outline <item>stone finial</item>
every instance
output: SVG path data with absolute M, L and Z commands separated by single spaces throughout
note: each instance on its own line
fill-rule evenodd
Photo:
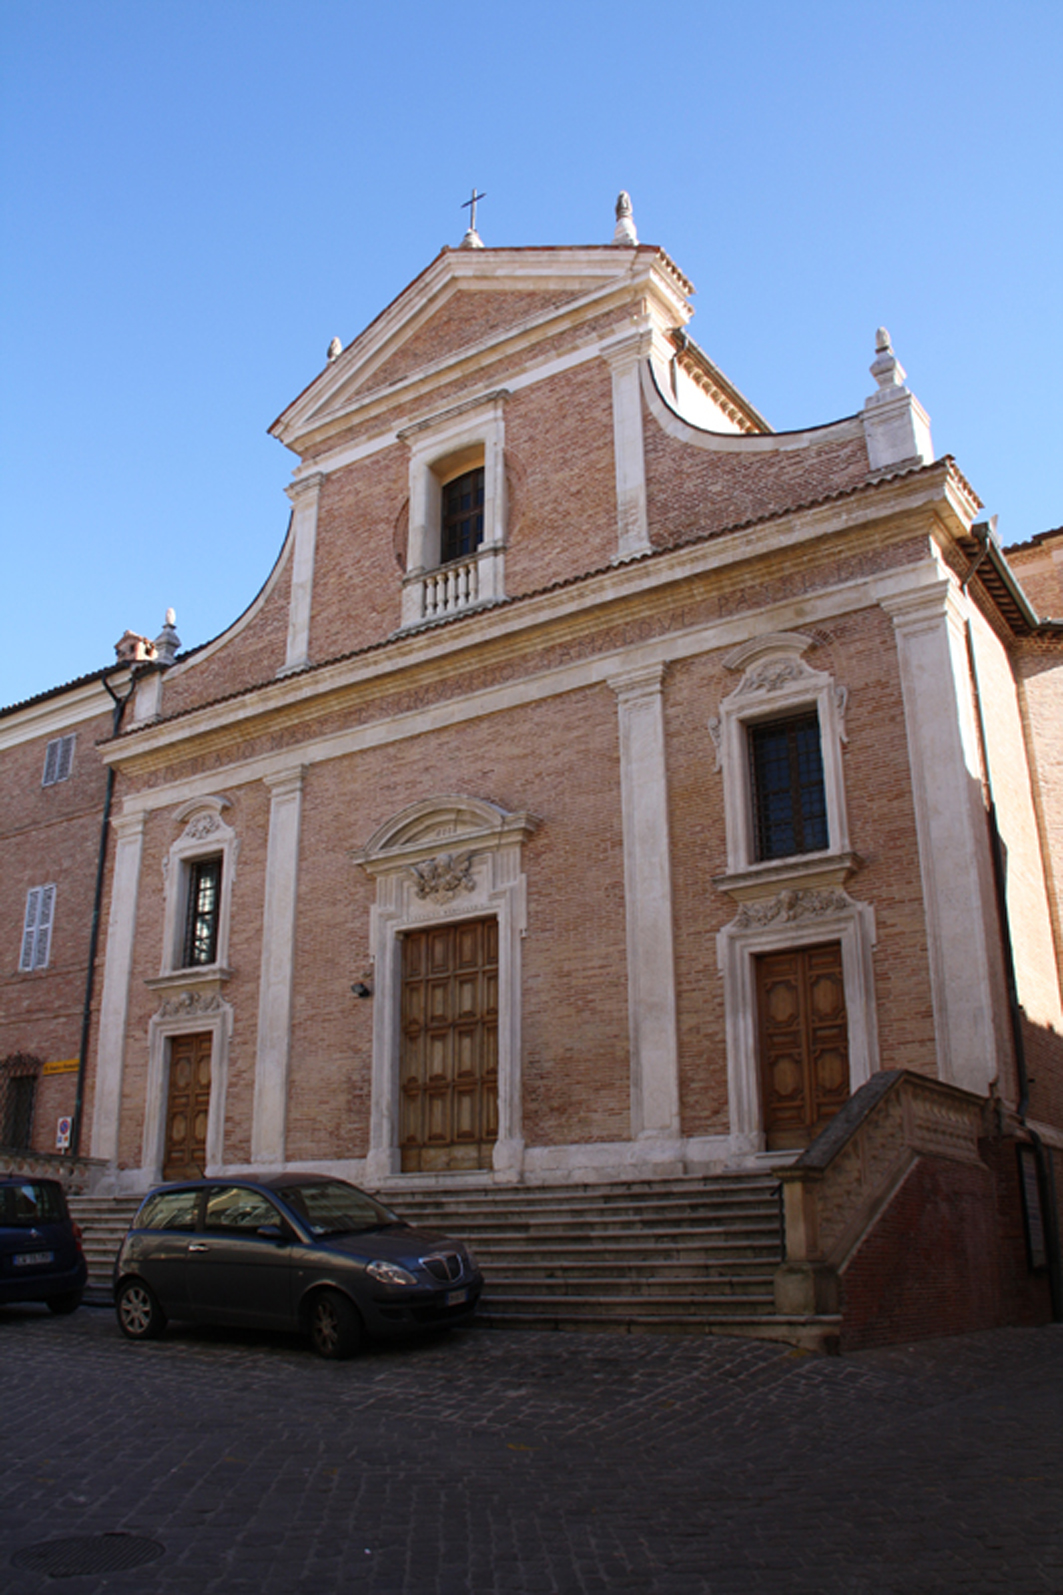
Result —
M 468 228 L 463 237 L 460 248 L 465 249 L 481 249 L 485 247 L 481 238 L 478 232 L 474 227 Z
M 626 191 L 621 191 L 617 199 L 615 209 L 616 225 L 612 242 L 618 246 L 636 246 L 638 242 L 630 196 Z
M 158 662 L 164 665 L 172 664 L 182 644 L 175 627 L 175 612 L 173 608 L 167 608 L 163 629 L 153 644 Z
M 334 336 L 328 345 L 327 354 L 328 363 L 333 363 L 343 351 L 343 346 L 342 342 L 338 336 Z
M 930 462 L 934 459 L 929 418 L 917 399 L 905 386 L 906 371 L 896 358 L 888 329 L 879 326 L 876 333 L 876 357 L 869 370 L 877 382 L 877 389 L 865 402 L 863 416 L 869 463 L 872 474 Z
M 895 356 L 888 330 L 884 327 L 879 327 L 876 332 L 876 358 L 869 369 L 876 380 L 880 389 L 884 391 L 903 387 L 906 376 L 905 370 Z

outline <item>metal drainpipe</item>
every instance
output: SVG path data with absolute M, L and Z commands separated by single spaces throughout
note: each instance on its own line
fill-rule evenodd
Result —
M 97 868 L 90 933 L 88 961 L 79 1050 L 75 1102 L 68 1156 L 75 1158 L 79 1155 L 88 1042 L 91 1022 L 91 1008 L 99 935 L 99 928 L 111 810 L 116 774 L 113 764 L 108 770 L 97 863 Z M 101 679 L 115 706 L 112 719 L 112 737 L 117 737 L 126 707 L 135 691 L 137 677 L 135 667 L 131 672 L 129 689 L 122 698 L 115 692 L 107 676 Z
M 1063 1323 L 1063 1276 L 1054 1165 L 1038 1133 L 1025 1122 L 1029 1105 L 1029 1080 L 1006 888 L 1006 863 L 1003 843 L 997 821 L 970 611 L 964 618 L 970 683 L 975 711 L 983 789 L 1011 1027 L 1020 1095 L 1016 1114 L 1033 1146 L 1044 1204 L 1045 1236 L 1053 1320 Z M 991 524 L 980 523 L 971 529 L 985 538 L 983 548 L 961 584 L 961 590 L 967 597 L 970 582 L 989 553 Z

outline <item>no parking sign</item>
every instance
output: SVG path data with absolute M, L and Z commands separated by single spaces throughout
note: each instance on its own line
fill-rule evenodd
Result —
M 56 1150 L 69 1150 L 72 1126 L 72 1120 L 70 1116 L 60 1116 L 57 1121 L 56 1144 Z

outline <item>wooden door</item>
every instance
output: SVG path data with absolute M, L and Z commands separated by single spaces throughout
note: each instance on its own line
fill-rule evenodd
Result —
M 173 1037 L 170 1044 L 170 1068 L 166 1123 L 166 1140 L 163 1173 L 164 1179 L 173 1180 L 201 1176 L 205 1170 L 207 1127 L 210 1101 L 212 1034 L 205 1032 Z
M 805 1147 L 838 1111 L 850 1095 L 847 1021 L 840 943 L 827 944 L 757 957 L 756 972 L 761 1084 L 767 1149 Z
M 490 1168 L 497 1127 L 498 923 L 493 917 L 404 934 L 402 953 L 402 1030 L 400 1147 L 403 1171 Z

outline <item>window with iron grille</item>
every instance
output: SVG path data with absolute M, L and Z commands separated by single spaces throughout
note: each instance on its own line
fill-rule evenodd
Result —
M 753 801 L 756 859 L 769 860 L 825 849 L 829 844 L 820 731 L 818 715 L 814 712 L 747 727 Z
M 14 1053 L 0 1062 L 0 1145 L 12 1150 L 25 1150 L 31 1147 L 37 1081 L 42 1065 L 39 1058 L 23 1053 Z
M 55 884 L 31 888 L 27 895 L 19 968 L 20 972 L 27 972 L 48 967 L 56 893 Z
M 444 485 L 442 489 L 442 513 L 440 555 L 440 564 L 472 554 L 482 543 L 484 532 L 484 495 L 485 473 L 482 466 L 467 472 Z
M 188 893 L 183 950 L 183 967 L 189 967 L 214 964 L 217 960 L 217 952 L 220 911 L 222 859 L 216 856 L 193 861 L 188 867 Z
M 67 780 L 71 773 L 76 734 L 68 735 L 47 741 L 42 786 L 49 786 Z

